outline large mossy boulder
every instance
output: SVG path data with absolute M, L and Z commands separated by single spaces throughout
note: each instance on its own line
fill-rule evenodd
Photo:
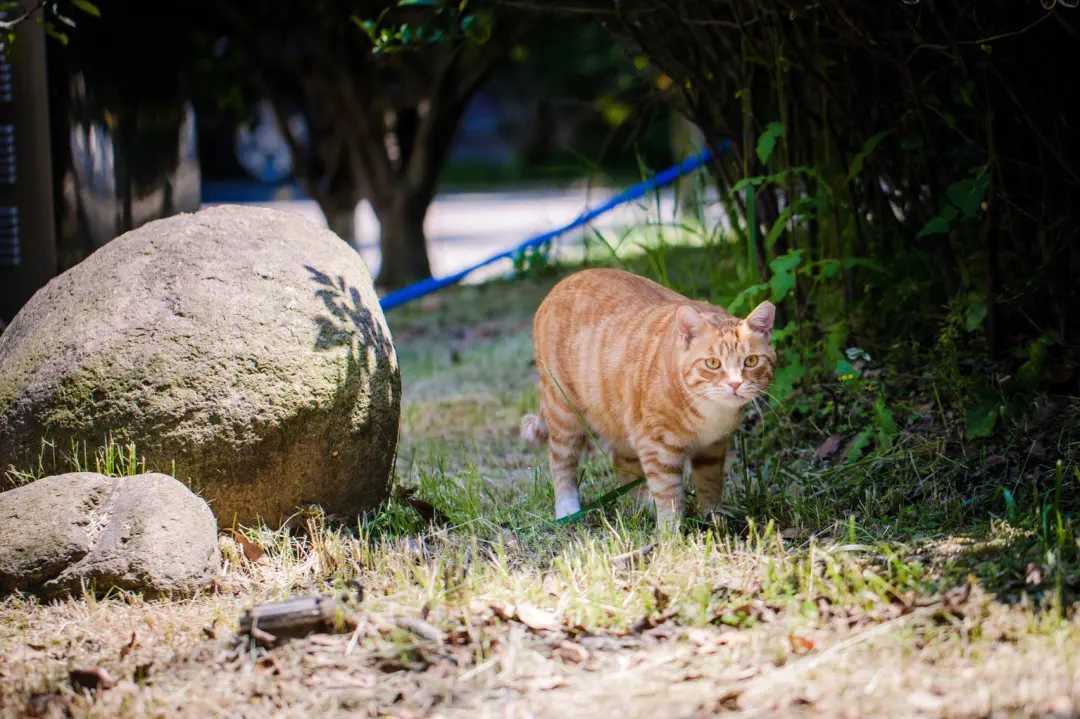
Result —
M 293 214 L 264 208 L 221 206 L 150 223 L 114 240 L 37 292 L 0 336 L 0 470 L 35 468 L 50 474 L 66 467 L 63 457 L 74 444 L 90 456 L 107 441 L 133 444 L 149 470 L 165 472 L 183 481 L 208 500 L 220 524 L 282 521 L 301 505 L 317 503 L 330 513 L 348 515 L 376 506 L 387 494 L 397 438 L 401 386 L 395 351 L 368 272 L 360 257 L 334 234 Z

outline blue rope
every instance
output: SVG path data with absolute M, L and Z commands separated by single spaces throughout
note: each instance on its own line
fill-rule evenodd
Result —
M 547 243 L 565 233 L 585 225 L 597 217 L 623 204 L 640 198 L 657 188 L 665 186 L 682 176 L 700 168 L 709 162 L 712 156 L 710 150 L 705 150 L 617 194 L 599 206 L 586 210 L 570 223 L 527 239 L 515 247 L 499 253 L 450 275 L 440 278 L 430 278 L 387 294 L 379 300 L 383 310 L 389 310 L 459 282 L 469 274 L 476 270 L 504 259 L 511 258 L 521 252 Z M 726 140 L 717 148 L 721 152 L 728 152 L 732 146 L 731 140 Z

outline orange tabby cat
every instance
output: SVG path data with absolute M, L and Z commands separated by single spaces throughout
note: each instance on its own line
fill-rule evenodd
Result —
M 739 424 L 741 407 L 765 390 L 772 378 L 777 357 L 770 344 L 775 307 L 764 301 L 744 319 L 734 318 L 720 307 L 690 299 L 639 276 L 618 270 L 596 269 L 578 272 L 556 284 L 535 314 L 533 335 L 539 380 L 540 416 L 528 415 L 522 419 L 522 437 L 535 443 L 548 439 L 557 518 L 580 510 L 576 468 L 590 429 L 608 444 L 618 476 L 623 483 L 644 474 L 660 525 L 676 525 L 684 512 L 682 472 L 689 460 L 700 510 L 716 508 L 722 496 L 727 440 Z

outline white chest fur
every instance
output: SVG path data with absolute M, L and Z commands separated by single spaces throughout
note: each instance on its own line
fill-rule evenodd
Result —
M 732 434 L 739 425 L 741 418 L 741 406 L 716 402 L 711 402 L 697 408 L 703 416 L 700 424 L 695 444 L 699 447 L 706 447 Z

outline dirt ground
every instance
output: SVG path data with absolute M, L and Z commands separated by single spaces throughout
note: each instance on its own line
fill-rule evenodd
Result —
M 657 538 L 649 519 L 622 503 L 576 527 L 553 526 L 543 456 L 515 439 L 518 418 L 534 405 L 528 319 L 550 279 L 491 290 L 465 287 L 389 318 L 401 358 L 405 391 L 396 500 L 376 516 L 343 526 L 316 515 L 290 532 L 251 528 L 241 541 L 222 536 L 224 562 L 214 589 L 195 597 L 149 601 L 134 595 L 82 596 L 49 603 L 18 595 L 0 599 L 0 717 L 81 717 L 538 717 L 871 716 L 1075 716 L 1080 714 L 1080 625 L 1071 598 L 1075 575 L 1053 571 L 1029 529 L 1001 520 L 900 532 L 886 525 L 857 526 L 859 506 L 810 526 L 743 518 L 741 490 L 734 490 L 732 520 Z M 240 614 L 259 602 L 343 592 L 362 584 L 363 598 L 347 604 L 350 620 L 339 633 L 319 633 L 267 648 L 237 634 Z M 583 492 L 592 497 L 610 485 L 610 473 L 587 465 Z

